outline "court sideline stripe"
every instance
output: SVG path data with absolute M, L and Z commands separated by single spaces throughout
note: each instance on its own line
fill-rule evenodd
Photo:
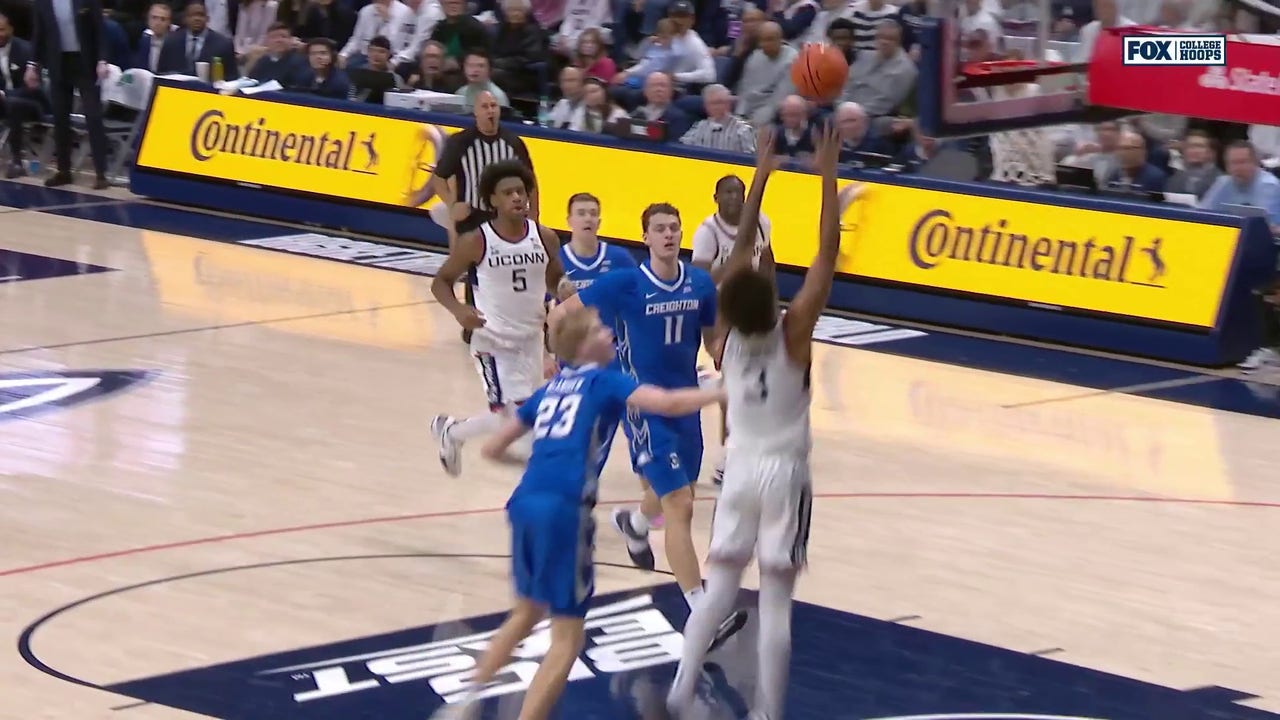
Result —
M 16 214 L 26 212 L 62 211 L 93 207 L 99 207 L 129 203 L 129 200 L 109 199 L 98 201 L 26 207 L 8 207 L 0 208 L 0 215 Z M 85 219 L 83 218 L 75 218 L 71 219 Z
M 363 518 L 241 532 L 135 547 L 0 570 L 0 577 L 14 576 L 111 559 L 241 540 L 305 532 L 420 520 L 475 516 L 504 512 L 505 507 L 494 507 Z M 1225 507 L 1280 509 L 1280 502 L 1206 499 L 1151 496 L 1082 495 L 1027 493 L 926 492 L 922 493 L 881 492 L 814 494 L 815 499 L 902 499 L 1087 501 L 1195 505 Z M 638 499 L 599 502 L 600 507 L 638 503 Z M 712 502 L 716 497 L 696 497 L 697 502 Z

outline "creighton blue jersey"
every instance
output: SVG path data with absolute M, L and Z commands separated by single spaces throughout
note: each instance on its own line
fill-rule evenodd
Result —
M 601 277 L 578 294 L 582 302 L 599 310 L 602 317 L 616 317 L 615 334 L 618 340 L 619 360 L 623 369 L 639 381 L 668 388 L 694 387 L 698 385 L 697 362 L 703 328 L 715 325 L 716 316 L 716 289 L 707 271 L 680 262 L 678 276 L 670 281 L 659 279 L 646 260 L 635 270 L 614 272 Z
M 617 370 L 601 369 L 593 364 L 575 368 L 564 368 L 517 410 L 518 418 L 534 432 L 532 454 L 523 475 L 506 508 L 511 532 L 512 575 L 517 595 L 546 607 L 553 616 L 584 617 L 594 589 L 594 521 L 591 513 L 596 501 L 598 470 L 607 431 L 609 438 L 638 383 Z
M 594 257 L 580 258 L 574 254 L 569 243 L 562 244 L 560 251 L 561 260 L 566 276 L 579 292 L 589 286 L 601 276 L 613 270 L 636 268 L 636 263 L 631 253 L 623 248 L 600 241 L 598 251 Z

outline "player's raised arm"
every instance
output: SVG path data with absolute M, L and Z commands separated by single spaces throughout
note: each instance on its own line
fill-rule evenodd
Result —
M 484 318 L 477 310 L 462 303 L 455 296 L 453 288 L 455 284 L 468 270 L 471 266 L 482 261 L 484 252 L 483 240 L 478 231 L 464 234 L 460 236 L 433 280 L 431 286 L 432 294 L 443 307 L 451 312 L 460 325 L 465 329 L 474 330 L 484 326 Z
M 789 304 L 784 321 L 787 345 L 792 358 L 798 361 L 808 362 L 813 330 L 827 303 L 832 285 L 840 246 L 839 201 L 836 185 L 836 174 L 841 142 L 833 123 L 828 123 L 817 137 L 815 164 L 820 176 L 822 198 L 819 227 L 819 249 L 807 272 L 802 286 Z
M 750 266 L 760 225 L 760 212 L 766 186 L 770 176 L 780 166 L 780 161 L 774 150 L 776 136 L 772 128 L 767 127 L 760 130 L 757 137 L 757 160 L 755 170 L 739 221 L 734 247 L 722 267 L 722 277 L 726 277 L 740 267 Z
M 722 387 L 708 388 L 689 388 L 670 390 L 651 385 L 640 385 L 627 399 L 627 405 L 643 412 L 672 417 L 677 417 L 691 414 L 709 405 L 723 401 L 724 393 Z

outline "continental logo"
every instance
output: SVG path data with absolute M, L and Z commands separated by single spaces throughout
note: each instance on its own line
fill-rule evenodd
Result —
M 908 249 L 912 264 L 923 270 L 932 270 L 944 264 L 955 262 L 1007 267 L 1012 269 L 1082 278 L 1086 280 L 1164 288 L 1161 282 L 1167 271 L 1161 252 L 1162 239 L 1157 237 L 1143 242 L 1129 235 L 1113 241 L 1101 240 L 1096 237 L 1080 238 L 1053 237 L 1017 231 L 1008 227 L 1005 218 L 974 227 L 957 223 L 949 211 L 936 209 L 921 215 L 911 230 Z
M 199 116 L 192 127 L 189 144 L 192 157 L 203 163 L 221 155 L 230 155 L 366 175 L 377 175 L 380 155 L 377 149 L 377 133 L 350 131 L 346 133 L 306 132 L 272 127 L 263 116 L 242 123 L 229 121 L 223 110 L 211 109 Z

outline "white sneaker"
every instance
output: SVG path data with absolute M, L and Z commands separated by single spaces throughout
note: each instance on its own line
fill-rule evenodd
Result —
M 1276 366 L 1280 365 L 1280 354 L 1276 350 L 1269 348 L 1263 347 L 1255 350 L 1243 361 L 1236 366 L 1240 369 L 1249 372 L 1266 367 Z
M 461 459 L 461 444 L 451 437 L 450 430 L 459 421 L 449 416 L 439 415 L 432 419 L 431 431 L 439 445 L 439 457 L 442 465 L 447 474 L 454 477 L 459 476 L 461 471 L 460 463 Z

